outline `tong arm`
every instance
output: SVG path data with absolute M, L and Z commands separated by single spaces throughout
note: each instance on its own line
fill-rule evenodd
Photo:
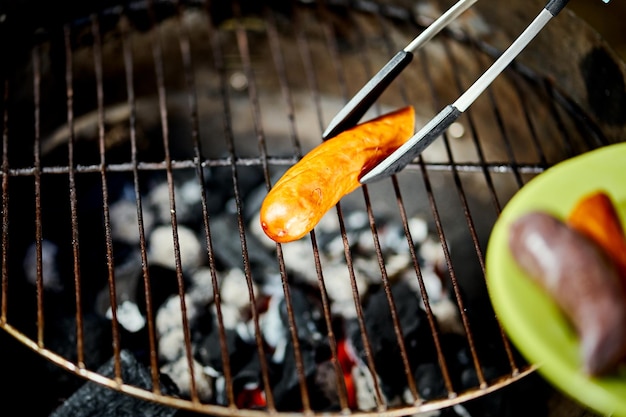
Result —
M 424 150 L 449 127 L 452 123 L 458 119 L 462 112 L 453 105 L 448 105 L 418 132 L 400 147 L 385 160 L 369 171 L 360 179 L 360 183 L 364 184 L 375 181 L 380 178 L 390 176 L 402 169 Z
M 406 68 L 413 58 L 413 53 L 423 46 L 461 14 L 472 6 L 478 0 L 459 0 L 442 15 L 431 24 L 402 50 L 397 53 L 375 76 L 366 83 L 334 117 L 322 135 L 324 140 L 328 139 L 357 124 L 361 118 L 396 77 Z
M 550 0 L 533 21 L 523 32 L 478 79 L 452 104 L 445 108 L 408 141 L 367 173 L 359 180 L 363 184 L 370 183 L 397 173 L 407 165 L 449 127 L 451 123 L 459 117 L 482 93 L 495 79 L 519 54 L 552 18 L 556 16 L 567 4 L 569 0 Z

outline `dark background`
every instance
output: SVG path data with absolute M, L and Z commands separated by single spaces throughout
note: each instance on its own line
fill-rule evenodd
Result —
M 625 29 L 626 11 L 626 1 L 622 0 L 611 0 L 607 5 L 601 0 L 571 0 L 567 7 L 592 26 L 613 48 L 620 56 L 622 60 L 626 60 L 626 33 Z

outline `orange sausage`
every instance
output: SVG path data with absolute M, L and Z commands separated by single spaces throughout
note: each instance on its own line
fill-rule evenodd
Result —
M 617 265 L 625 284 L 626 284 L 626 239 L 623 227 L 619 216 L 611 198 L 606 192 L 600 190 L 589 194 L 580 199 L 570 213 L 567 219 L 568 225 L 593 240 L 605 250 Z
M 283 243 L 299 239 L 311 231 L 329 209 L 336 205 L 340 199 L 360 186 L 359 178 L 409 139 L 414 134 L 415 116 L 413 107 L 408 106 L 356 126 L 322 143 L 308 153 L 279 179 L 265 198 L 260 211 L 261 226 L 266 234 L 276 242 Z

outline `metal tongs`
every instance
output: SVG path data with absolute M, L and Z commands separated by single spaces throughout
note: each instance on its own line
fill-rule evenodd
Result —
M 528 27 L 523 32 L 477 80 L 452 104 L 448 105 L 410 139 L 389 156 L 368 172 L 359 180 L 363 184 L 370 183 L 390 176 L 401 170 L 423 151 L 453 123 L 467 109 L 543 28 L 555 16 L 566 6 L 569 0 L 550 0 Z M 397 53 L 347 104 L 332 121 L 323 135 L 325 139 L 334 136 L 344 130 L 355 125 L 391 82 L 411 61 L 413 51 L 420 47 L 461 13 L 472 5 L 477 0 L 461 0 L 433 23 L 405 49 Z M 606 4 L 610 0 L 603 0 Z
M 337 114 L 332 120 L 323 134 L 323 140 L 328 139 L 357 124 L 361 118 L 390 84 L 408 65 L 412 60 L 415 52 L 423 46 L 455 19 L 474 4 L 478 0 L 460 0 L 433 22 L 403 49 L 395 54 L 393 58 L 356 93 L 353 97 Z

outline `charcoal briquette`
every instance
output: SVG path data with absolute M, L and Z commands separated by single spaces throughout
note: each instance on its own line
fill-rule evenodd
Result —
M 51 413 L 49 417 L 133 417 L 140 416 L 163 417 L 170 417 L 176 414 L 176 409 L 149 401 L 142 400 L 89 381 L 79 389 L 59 407 Z M 139 387 L 147 390 L 151 390 L 152 381 L 149 369 L 137 361 L 129 351 L 122 350 L 120 354 L 123 381 L 127 384 Z M 98 374 L 111 378 L 115 378 L 114 361 L 112 357 L 108 362 L 98 369 Z M 165 395 L 175 396 L 179 395 L 177 388 L 169 381 L 162 377 L 161 392 Z

